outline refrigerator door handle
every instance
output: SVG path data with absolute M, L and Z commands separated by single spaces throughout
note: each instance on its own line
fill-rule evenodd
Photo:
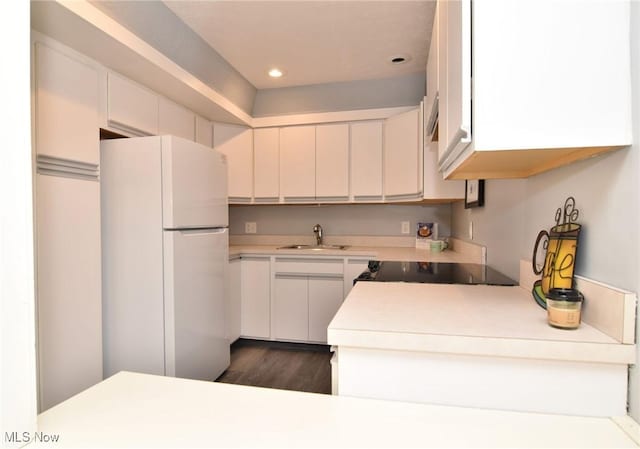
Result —
M 198 235 L 219 234 L 223 234 L 228 232 L 228 228 L 214 228 L 192 229 L 181 229 L 177 231 L 185 235 Z

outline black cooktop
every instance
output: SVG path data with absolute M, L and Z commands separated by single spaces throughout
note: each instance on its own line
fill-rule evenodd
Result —
M 516 285 L 515 281 L 487 265 L 467 263 L 419 262 L 377 261 L 370 261 L 368 270 L 362 273 L 354 282 L 363 281 L 398 282 L 431 283 L 511 286 Z

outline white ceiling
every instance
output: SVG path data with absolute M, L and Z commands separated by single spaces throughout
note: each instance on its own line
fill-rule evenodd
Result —
M 164 1 L 166 5 L 258 89 L 370 79 L 389 78 L 425 70 L 435 7 L 435 0 L 389 1 L 237 1 Z M 279 79 L 270 79 L 265 72 L 275 66 L 284 70 L 286 75 Z M 391 65 L 390 58 L 399 54 L 409 55 L 412 59 L 402 65 Z

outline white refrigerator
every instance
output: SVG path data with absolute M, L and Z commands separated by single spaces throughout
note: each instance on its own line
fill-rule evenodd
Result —
M 202 380 L 215 380 L 230 364 L 230 351 L 225 332 L 225 298 L 228 275 L 228 226 L 227 169 L 225 157 L 213 149 L 172 135 L 101 141 L 101 222 L 103 253 L 103 346 L 105 378 L 122 370 Z

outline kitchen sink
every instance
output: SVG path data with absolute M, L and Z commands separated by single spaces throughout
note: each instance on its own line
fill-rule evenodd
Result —
M 318 251 L 325 250 L 343 250 L 349 247 L 346 245 L 325 245 L 327 244 L 319 245 L 301 245 L 295 244 L 297 245 L 290 245 L 277 248 L 280 249 L 288 249 L 311 250 Z

